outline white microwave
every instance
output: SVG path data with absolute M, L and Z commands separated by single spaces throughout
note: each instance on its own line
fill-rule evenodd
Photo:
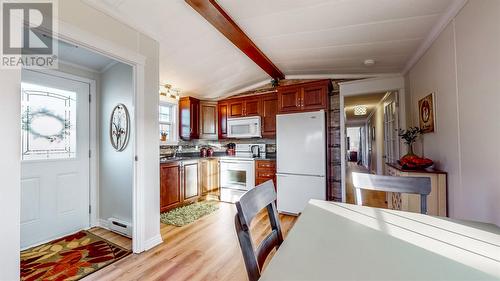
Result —
M 261 134 L 261 116 L 255 116 L 251 117 L 233 118 L 227 120 L 227 138 L 258 138 L 262 137 Z

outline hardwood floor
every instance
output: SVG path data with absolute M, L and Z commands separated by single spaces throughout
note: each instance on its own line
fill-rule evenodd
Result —
M 228 280 L 234 281 L 247 279 L 245 268 L 234 226 L 234 217 L 236 210 L 234 204 L 220 203 L 218 211 L 206 216 L 191 224 L 183 227 L 178 227 L 161 224 L 161 234 L 164 240 L 162 244 L 144 253 L 131 255 L 83 279 L 84 281 L 97 280 Z M 262 212 L 253 221 L 251 230 L 256 246 L 271 231 L 266 213 Z M 292 216 L 280 215 L 281 225 L 285 239 L 288 232 L 293 226 L 297 218 Z M 117 241 L 121 243 L 125 242 L 112 235 L 119 235 L 99 230 L 93 229 L 108 237 L 111 242 Z
M 362 166 L 358 166 L 355 162 L 348 162 L 346 174 L 346 203 L 355 204 L 354 188 L 352 184 L 352 175 L 351 177 L 352 172 L 369 173 L 367 169 Z M 388 208 L 386 201 L 386 193 L 378 191 L 362 190 L 363 205 L 366 206 L 381 208 Z
M 131 239 L 124 236 L 122 236 L 108 230 L 99 227 L 95 227 L 88 230 L 88 231 L 98 236 L 119 246 L 125 249 L 130 250 L 132 249 L 132 241 Z

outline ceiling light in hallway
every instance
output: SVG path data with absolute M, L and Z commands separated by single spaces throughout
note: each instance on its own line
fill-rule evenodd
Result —
M 354 115 L 360 116 L 362 115 L 366 115 L 367 113 L 367 107 L 363 105 L 356 105 L 354 108 Z
M 371 59 L 367 59 L 364 61 L 364 65 L 367 66 L 371 66 L 375 65 L 375 60 Z

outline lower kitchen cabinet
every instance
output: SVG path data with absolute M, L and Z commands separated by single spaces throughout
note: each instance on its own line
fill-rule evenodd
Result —
M 199 165 L 197 160 L 192 161 L 181 161 L 163 164 L 160 165 L 160 211 L 165 212 L 178 207 L 197 201 L 200 196 L 199 173 Z
M 185 202 L 190 201 L 195 201 L 199 195 L 199 188 L 198 167 L 199 165 L 197 161 L 196 162 L 188 163 L 183 164 L 182 170 L 183 174 L 182 178 L 183 180 L 183 186 L 184 190 L 183 194 L 183 198 Z
M 217 159 L 201 159 L 200 162 L 200 171 L 201 177 L 200 175 L 201 187 L 201 196 L 214 196 L 219 197 L 219 165 Z
M 275 188 L 276 188 L 276 161 L 274 160 L 256 160 L 255 163 L 255 184 L 256 186 L 261 184 L 269 180 L 273 180 Z
M 160 211 L 164 212 L 174 208 L 180 205 L 182 201 L 181 190 L 181 167 L 179 162 L 172 162 L 174 163 L 162 164 L 160 166 Z

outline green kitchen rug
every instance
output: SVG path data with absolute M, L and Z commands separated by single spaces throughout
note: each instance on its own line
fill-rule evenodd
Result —
M 219 209 L 217 202 L 209 201 L 201 201 L 203 202 L 198 202 L 185 206 L 174 209 L 170 211 L 161 214 L 161 221 L 162 223 L 176 226 L 180 227 L 191 223 L 202 217 L 215 211 Z

